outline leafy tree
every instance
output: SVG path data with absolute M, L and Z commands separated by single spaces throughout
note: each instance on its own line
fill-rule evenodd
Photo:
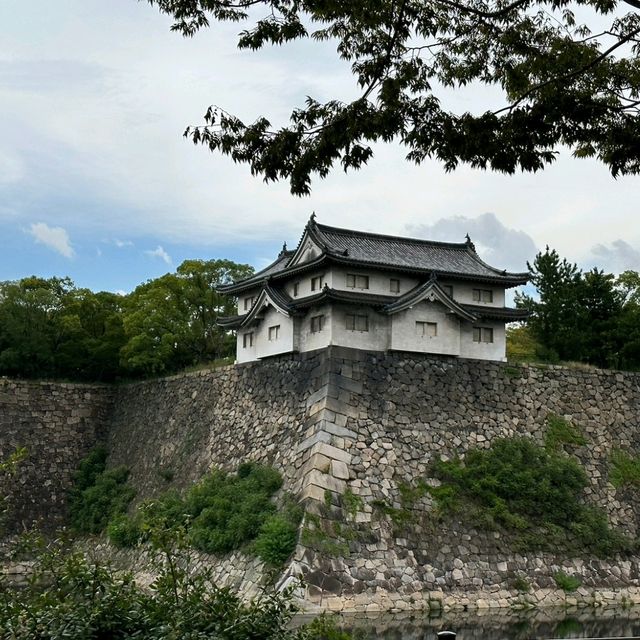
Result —
M 44 377 L 55 375 L 56 371 L 55 357 L 57 348 L 63 336 L 63 328 L 59 321 L 64 305 L 65 296 L 73 289 L 73 282 L 68 278 L 58 278 L 44 279 L 33 276 L 16 282 L 5 282 L 0 285 L 0 373 L 33 377 L 39 376 Z
M 238 47 L 255 50 L 303 38 L 335 42 L 339 58 L 349 63 L 361 92 L 357 99 L 344 103 L 337 96 L 325 103 L 308 96 L 305 105 L 292 111 L 289 126 L 277 128 L 263 115 L 250 125 L 214 106 L 206 112 L 203 126 L 187 128 L 186 137 L 249 165 L 252 171 L 268 181 L 288 179 L 293 194 L 308 194 L 312 175 L 326 176 L 336 162 L 346 170 L 362 167 L 372 156 L 371 142 L 397 140 L 408 149 L 407 159 L 419 163 L 430 157 L 440 160 L 448 171 L 462 163 L 507 173 L 539 170 L 554 160 L 559 146 L 569 146 L 576 157 L 598 157 L 615 175 L 640 172 L 640 60 L 640 0 L 376 0 L 325 1 L 269 0 L 147 0 L 175 20 L 172 29 L 190 37 L 213 21 L 249 22 L 259 15 L 257 21 L 239 34 Z M 477 113 L 453 113 L 442 104 L 448 90 L 475 84 L 492 86 L 500 96 L 490 110 Z
M 516 294 L 516 306 L 527 308 L 532 313 L 525 328 L 508 333 L 512 350 L 528 348 L 527 355 L 533 350 L 538 359 L 549 360 L 556 358 L 590 363 L 602 367 L 640 369 L 640 274 L 628 270 L 618 277 L 595 268 L 585 273 L 547 247 L 545 252 L 537 255 L 532 266 L 528 264 L 531 281 L 538 291 L 538 300 L 526 294 Z M 526 342 L 529 338 L 539 342 L 542 348 Z
M 229 315 L 233 313 L 233 300 L 222 296 L 215 291 L 216 285 L 249 276 L 253 269 L 247 265 L 240 265 L 227 260 L 187 260 L 180 265 L 175 274 L 168 274 L 140 285 L 126 300 L 123 319 L 127 341 L 121 351 L 121 365 L 133 374 L 154 375 L 177 370 L 186 366 L 209 361 L 232 354 L 233 349 L 232 338 L 215 324 L 218 315 Z
M 536 255 L 533 265 L 528 263 L 531 283 L 536 287 L 539 295 L 539 301 L 526 294 L 516 294 L 516 305 L 528 309 L 531 314 L 528 324 L 536 338 L 544 345 L 555 352 L 563 359 L 576 359 L 577 342 L 575 315 L 577 300 L 577 287 L 580 277 L 580 273 L 576 265 L 561 259 L 558 253 L 547 246 L 545 252 Z

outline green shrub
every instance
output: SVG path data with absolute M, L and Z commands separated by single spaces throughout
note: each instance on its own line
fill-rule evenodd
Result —
M 572 592 L 576 590 L 580 587 L 582 583 L 580 578 L 576 576 L 567 575 L 565 572 L 559 571 L 553 575 L 554 580 L 557 586 L 561 589 L 566 592 Z
M 157 499 L 144 501 L 133 518 L 124 516 L 116 519 L 108 529 L 110 540 L 118 546 L 129 546 L 145 539 L 148 529 L 185 529 L 191 546 L 208 553 L 226 553 L 254 543 L 246 548 L 253 551 L 269 564 L 278 565 L 285 561 L 295 549 L 298 525 L 302 516 L 301 509 L 294 503 L 285 501 L 281 512 L 276 514 L 276 506 L 271 499 L 282 484 L 282 478 L 275 469 L 252 463 L 244 463 L 234 475 L 214 470 L 186 492 L 184 497 L 174 490 L 167 491 Z
M 142 541 L 143 537 L 143 532 L 139 520 L 129 517 L 124 514 L 121 514 L 114 517 L 109 523 L 107 527 L 107 534 L 111 542 L 116 546 L 127 548 L 134 547 Z
M 502 527 L 514 533 L 516 546 L 523 551 L 533 548 L 552 548 L 558 546 L 579 549 L 588 548 L 600 556 L 630 549 L 630 540 L 609 528 L 605 514 L 596 508 L 586 507 L 581 501 L 582 492 L 587 483 L 586 475 L 576 460 L 565 455 L 559 455 L 536 445 L 532 440 L 521 437 L 497 439 L 490 449 L 477 449 L 469 451 L 464 461 L 456 459 L 447 462 L 437 461 L 432 466 L 432 473 L 443 481 L 443 486 L 429 490 L 438 503 L 441 512 L 460 511 L 470 514 L 478 525 L 488 528 Z
M 293 522 L 285 516 L 278 514 L 270 516 L 263 524 L 255 541 L 254 546 L 255 553 L 264 561 L 268 564 L 274 566 L 280 566 L 289 558 L 295 549 L 297 541 L 298 529 L 297 523 Z
M 577 426 L 573 425 L 564 418 L 553 414 L 548 414 L 547 419 L 547 430 L 545 436 L 545 447 L 548 451 L 553 452 L 560 450 L 565 445 L 583 446 L 588 442 Z
M 349 636 L 337 628 L 330 620 L 322 619 L 303 626 L 292 625 L 292 619 L 298 610 L 290 595 L 267 589 L 256 599 L 248 603 L 231 590 L 215 586 L 207 572 L 192 576 L 185 568 L 193 565 L 186 551 L 179 549 L 179 539 L 170 538 L 157 559 L 158 576 L 148 588 L 139 586 L 131 575 L 97 563 L 91 563 L 80 553 L 69 553 L 57 548 L 47 550 L 39 556 L 28 585 L 23 589 L 5 589 L 0 600 L 1 637 L 16 640 L 37 640 L 143 638 L 147 640 L 189 639 L 244 640 L 348 640 Z M 150 539 L 166 538 L 162 532 L 156 532 Z M 178 545 L 178 552 L 166 551 Z
M 632 456 L 621 450 L 614 450 L 611 456 L 612 467 L 609 476 L 611 483 L 617 488 L 625 485 L 640 486 L 640 458 Z
M 517 576 L 512 583 L 512 587 L 516 590 L 521 593 L 527 593 L 531 590 L 531 586 L 528 580 L 521 576 Z
M 282 479 L 279 473 L 273 469 L 259 465 L 250 463 L 241 465 L 234 476 L 215 470 L 188 492 L 185 498 L 185 511 L 191 517 L 190 538 L 196 548 L 209 553 L 225 553 L 233 550 L 256 538 L 264 521 L 277 510 L 271 499 L 273 495 L 282 485 Z
M 106 460 L 106 450 L 100 447 L 95 449 L 81 462 L 78 470 L 74 476 L 74 484 L 70 494 L 70 516 L 72 525 L 79 533 L 98 534 L 105 529 L 112 518 L 126 512 L 128 506 L 135 494 L 134 489 L 127 484 L 129 470 L 123 466 L 105 470 Z

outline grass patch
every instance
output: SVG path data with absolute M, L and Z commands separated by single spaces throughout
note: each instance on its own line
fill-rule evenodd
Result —
M 627 485 L 630 486 L 640 486 L 640 458 L 633 456 L 619 449 L 613 451 L 611 457 L 611 469 L 609 475 L 610 482 L 617 488 Z
M 552 414 L 548 414 L 547 419 L 547 428 L 545 436 L 545 448 L 552 453 L 561 450 L 564 445 L 584 446 L 588 441 L 576 425 L 572 425 L 569 421 L 562 417 Z
M 582 582 L 580 578 L 576 576 L 569 575 L 561 571 L 557 571 L 553 576 L 553 578 L 558 588 L 559 588 L 568 593 L 575 591 L 581 586 Z
M 432 473 L 444 483 L 436 489 L 430 489 L 443 516 L 451 512 L 465 513 L 478 526 L 489 529 L 501 528 L 512 534 L 514 546 L 520 551 L 561 548 L 578 552 L 587 550 L 601 557 L 630 550 L 632 542 L 617 531 L 610 529 L 604 511 L 582 504 L 581 496 L 587 481 L 585 472 L 576 460 L 539 446 L 526 437 L 496 439 L 490 449 L 476 449 L 469 451 L 464 461 L 457 459 L 446 462 L 438 461 L 432 465 Z

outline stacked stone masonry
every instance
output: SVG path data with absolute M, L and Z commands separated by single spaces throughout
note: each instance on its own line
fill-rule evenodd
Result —
M 299 495 L 333 544 L 310 544 L 303 531 L 313 527 L 309 516 L 302 526 L 301 543 L 279 582 L 284 585 L 301 576 L 306 580 L 305 600 L 310 607 L 365 611 L 442 607 L 483 607 L 586 602 L 640 601 L 640 563 L 638 557 L 605 560 L 538 553 L 515 554 L 497 533 L 485 533 L 461 522 L 447 521 L 434 527 L 433 504 L 428 494 L 413 503 L 411 522 L 402 531 L 376 509 L 376 503 L 400 507 L 399 486 L 428 479 L 428 464 L 436 457 L 451 458 L 505 436 L 526 435 L 542 444 L 549 412 L 578 425 L 589 444 L 573 449 L 591 480 L 584 499 L 605 509 L 612 524 L 635 536 L 640 530 L 640 504 L 632 491 L 615 489 L 608 480 L 611 451 L 620 448 L 640 454 L 640 375 L 630 373 L 504 364 L 399 353 L 380 354 L 333 347 L 323 351 L 177 376 L 113 388 L 4 382 L 0 388 L 0 451 L 23 444 L 46 460 L 56 450 L 57 462 L 23 477 L 33 484 L 33 494 L 21 493 L 26 503 L 46 502 L 53 493 L 57 498 L 39 510 L 64 512 L 59 498 L 81 451 L 86 451 L 90 439 L 107 438 L 111 464 L 127 464 L 140 500 L 172 487 L 184 488 L 215 466 L 231 470 L 246 459 L 274 465 L 285 477 L 285 489 Z M 250 566 L 252 589 L 261 567 L 239 556 L 219 562 L 216 571 L 241 585 L 237 567 Z M 568 596 L 556 588 L 552 575 L 560 570 L 581 577 L 583 590 Z M 52 404 L 72 397 L 91 413 L 73 415 Z M 528 580 L 533 590 L 526 596 L 513 589 L 515 578 Z M 355 508 L 347 514 L 343 498 L 350 493 Z M 55 482 L 56 492 L 41 491 L 45 480 Z M 331 520 L 343 520 L 338 534 Z

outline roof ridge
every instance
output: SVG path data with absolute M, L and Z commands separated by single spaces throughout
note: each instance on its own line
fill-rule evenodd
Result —
M 468 242 L 462 242 L 458 243 L 452 242 L 440 241 L 385 234 L 341 228 L 323 224 L 315 223 L 317 227 L 321 232 L 327 231 L 345 235 L 363 237 L 372 237 L 390 240 L 394 240 L 416 244 L 426 244 L 453 248 L 458 249 L 466 249 Z

